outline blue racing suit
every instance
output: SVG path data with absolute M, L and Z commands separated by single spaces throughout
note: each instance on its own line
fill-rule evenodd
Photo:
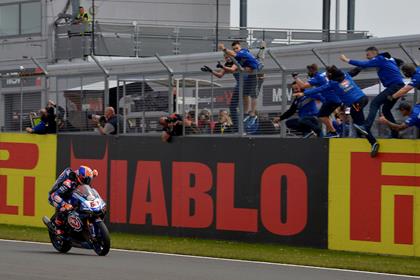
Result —
M 70 168 L 66 168 L 59 176 L 49 193 L 49 203 L 53 206 L 58 210 L 66 204 L 68 199 L 72 192 L 79 184 L 74 173 Z
M 80 184 L 77 179 L 77 176 L 71 168 L 66 168 L 59 176 L 49 193 L 49 199 L 48 197 L 49 202 L 56 210 L 56 218 L 54 222 L 57 228 L 63 225 L 66 218 L 66 212 L 64 207 L 67 205 L 72 193 Z

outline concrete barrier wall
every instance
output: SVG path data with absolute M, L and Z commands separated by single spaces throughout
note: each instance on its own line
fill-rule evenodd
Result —
M 387 140 L 381 141 L 381 149 L 378 157 L 374 159 L 370 158 L 368 151 L 369 147 L 365 141 L 346 139 L 330 140 L 329 172 L 329 249 L 415 256 L 420 256 L 420 140 Z
M 327 203 L 328 141 L 307 141 L 292 139 L 201 138 L 177 138 L 172 144 L 162 143 L 159 138 L 122 136 L 118 138 L 73 136 L 59 136 L 58 149 L 58 172 L 68 166 L 75 167 L 82 163 L 97 168 L 101 174 L 94 184 L 109 202 L 109 220 L 111 229 L 128 232 L 229 239 L 252 241 L 273 242 L 327 248 Z
M 135 136 L 109 137 L 72 135 L 40 136 L 17 134 L 0 134 L 0 223 L 41 226 L 41 217 L 54 211 L 47 201 L 47 194 L 58 173 L 68 166 L 75 168 L 82 163 L 98 169 L 100 174 L 93 184 L 107 202 L 109 211 L 108 220 L 111 229 L 126 232 L 265 242 L 353 251 L 416 256 L 420 256 L 420 140 L 382 140 L 379 156 L 375 159 L 369 158 L 369 144 L 364 139 L 336 139 L 214 138 L 177 138 L 172 144 L 162 143 L 159 138 Z
M 53 210 L 48 203 L 48 192 L 56 178 L 56 165 L 57 137 L 54 135 L 43 136 L 19 134 L 6 134 L 2 133 L 0 136 L 0 223 L 7 224 L 25 225 L 34 226 L 42 226 L 41 216 L 46 215 L 52 215 Z

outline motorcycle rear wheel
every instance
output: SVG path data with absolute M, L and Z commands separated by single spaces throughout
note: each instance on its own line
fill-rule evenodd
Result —
M 53 246 L 58 252 L 63 253 L 67 253 L 72 247 L 70 242 L 57 237 L 58 236 L 51 232 L 49 232 L 50 239 Z

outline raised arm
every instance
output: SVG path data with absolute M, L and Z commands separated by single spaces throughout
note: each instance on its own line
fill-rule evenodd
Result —
M 356 67 L 352 68 L 352 69 L 348 71 L 348 74 L 352 77 L 354 77 L 358 75 L 362 70 L 362 68 L 360 67 Z
M 296 76 L 296 78 L 294 78 L 294 79 L 299 87 L 303 89 L 306 89 L 312 87 L 312 86 L 309 82 L 305 82 L 300 79 L 300 78 Z
M 320 94 L 324 91 L 329 90 L 331 89 L 331 85 L 330 82 L 328 83 L 323 85 L 319 87 L 307 89 L 304 91 L 304 95 L 306 95 L 312 97 L 318 94 Z
M 280 116 L 280 121 L 284 120 L 289 118 L 295 114 L 297 110 L 297 103 L 296 98 L 292 103 L 288 110 L 282 114 Z
M 397 99 L 403 96 L 408 93 L 408 92 L 414 88 L 414 87 L 409 84 L 408 84 L 392 95 L 392 99 Z
M 211 72 L 215 77 L 220 78 L 221 78 L 225 75 L 226 71 L 223 69 L 219 69 L 221 70 L 212 70 Z
M 232 50 L 225 48 L 224 44 L 222 43 L 221 42 L 218 46 L 218 49 L 222 51 L 226 54 L 231 57 L 236 57 L 236 53 Z
M 342 54 L 339 59 L 346 63 L 359 67 L 364 68 L 375 67 L 379 66 L 379 61 L 376 57 L 370 60 L 363 61 L 357 60 L 353 60 L 348 58 L 344 55 Z
M 263 61 L 265 59 L 265 55 L 266 43 L 265 41 L 262 41 L 260 45 L 260 47 L 258 52 L 256 56 L 256 57 L 258 60 Z
M 227 73 L 234 73 L 238 71 L 238 69 L 237 65 L 234 64 L 230 67 L 228 67 L 224 65 L 221 65 L 223 70 Z
M 383 116 L 382 115 L 379 119 L 379 122 L 383 124 L 387 125 L 392 129 L 398 131 L 404 130 L 404 129 L 408 128 L 408 125 L 406 123 L 398 124 L 392 122 L 388 120 Z

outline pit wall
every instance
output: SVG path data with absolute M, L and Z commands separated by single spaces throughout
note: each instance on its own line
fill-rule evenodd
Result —
M 263 138 L 177 138 L 172 144 L 162 143 L 158 137 L 126 136 L 112 137 L 72 135 L 40 136 L 20 134 L 0 134 L 0 223 L 37 226 L 42 226 L 41 217 L 54 212 L 47 200 L 48 192 L 58 173 L 69 166 L 74 168 L 82 164 L 95 168 L 100 172 L 93 185 L 107 202 L 109 211 L 108 222 L 111 230 L 135 233 L 224 239 L 257 242 L 267 242 L 341 250 L 415 256 L 420 255 L 420 140 L 382 140 L 379 157 L 370 159 L 368 143 L 362 139 L 285 139 Z

